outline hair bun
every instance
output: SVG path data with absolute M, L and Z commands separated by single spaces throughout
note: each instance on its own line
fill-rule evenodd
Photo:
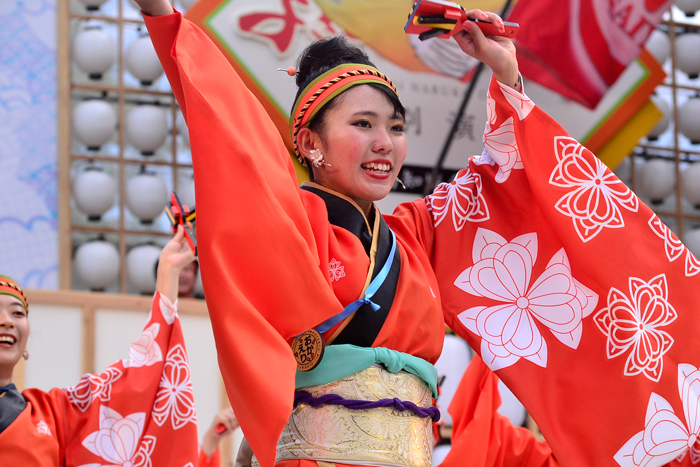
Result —
M 299 88 L 299 92 L 318 76 L 329 70 L 345 63 L 356 63 L 374 66 L 365 52 L 359 48 L 348 43 L 345 37 L 341 35 L 322 39 L 310 44 L 302 53 L 297 61 L 296 83 Z

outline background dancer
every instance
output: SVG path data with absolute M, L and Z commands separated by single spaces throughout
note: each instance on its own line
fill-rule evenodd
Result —
M 184 230 L 180 226 L 175 236 L 165 246 L 160 255 L 157 283 L 150 316 L 143 333 L 132 345 L 127 359 L 116 362 L 99 375 L 86 374 L 76 386 L 47 392 L 37 389 L 26 389 L 21 394 L 11 382 L 13 370 L 21 357 L 29 358 L 26 349 L 30 331 L 28 303 L 22 289 L 10 278 L 0 275 L 0 465 L 30 467 L 96 465 L 148 465 L 181 467 L 189 462 L 195 465 L 198 459 L 196 420 L 195 413 L 176 413 L 178 398 L 193 398 L 183 337 L 177 312 L 178 277 L 182 268 L 193 261 L 194 257 L 184 237 Z M 173 373 L 187 376 L 185 384 L 172 385 Z

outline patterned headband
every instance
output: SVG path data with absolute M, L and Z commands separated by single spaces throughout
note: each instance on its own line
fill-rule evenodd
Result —
M 28 314 L 28 303 L 26 297 L 23 292 L 21 288 L 17 285 L 15 281 L 10 278 L 6 276 L 0 275 L 0 294 L 4 294 L 13 296 L 18 299 L 22 302 Z
M 297 136 L 301 128 L 308 126 L 313 118 L 321 108 L 338 95 L 353 86 L 359 84 L 378 83 L 388 87 L 398 96 L 396 89 L 391 80 L 374 67 L 362 64 L 343 64 L 321 75 L 309 84 L 300 95 L 295 104 L 290 122 L 290 132 L 294 145 L 295 153 L 300 163 L 307 165 L 299 150 L 297 140 Z

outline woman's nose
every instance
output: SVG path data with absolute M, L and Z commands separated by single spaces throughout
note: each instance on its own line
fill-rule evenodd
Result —
M 372 147 L 372 151 L 379 153 L 390 153 L 393 149 L 393 142 L 390 135 L 387 131 L 381 130 L 377 132 L 376 139 Z
M 5 327 L 14 327 L 14 323 L 8 311 L 3 309 L 0 309 L 0 326 Z

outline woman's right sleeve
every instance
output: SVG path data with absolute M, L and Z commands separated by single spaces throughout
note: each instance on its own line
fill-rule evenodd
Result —
M 334 295 L 327 275 L 328 225 L 326 209 L 319 209 L 314 200 L 299 193 L 290 156 L 277 130 L 262 106 L 246 87 L 225 58 L 207 36 L 193 24 L 177 14 L 145 18 L 154 45 L 188 124 L 195 179 L 198 243 L 204 290 L 215 336 L 220 365 L 231 404 L 252 447 L 263 467 L 274 464 L 276 442 L 292 409 L 296 364 L 287 341 L 341 311 L 342 307 Z

